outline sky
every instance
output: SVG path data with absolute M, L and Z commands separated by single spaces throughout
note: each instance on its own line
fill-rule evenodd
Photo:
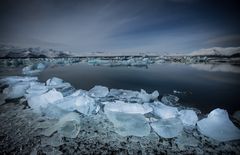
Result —
M 204 48 L 217 47 L 233 47 L 240 46 L 240 10 L 238 6 L 237 0 L 20 0 L 0 0 L 0 43 L 29 47 L 38 47 L 68 50 L 81 54 L 81 52 L 89 52 L 138 53 L 142 52 L 145 53 L 149 52 L 156 53 L 185 53 Z

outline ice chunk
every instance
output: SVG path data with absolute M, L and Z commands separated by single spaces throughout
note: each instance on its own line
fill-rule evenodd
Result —
M 11 85 L 3 90 L 3 94 L 5 94 L 6 98 L 11 99 L 18 98 L 24 96 L 25 93 L 28 88 L 29 88 L 30 84 L 29 82 L 18 82 L 16 83 L 12 85 Z
M 30 86 L 26 91 L 25 97 L 27 98 L 35 95 L 40 95 L 48 91 L 48 88 L 44 85 L 46 84 L 42 83 L 34 82 L 35 83 L 30 83 Z
M 178 118 L 171 118 L 167 119 L 161 119 L 155 122 L 153 122 L 150 124 L 154 131 L 160 136 L 164 138 L 171 138 L 176 137 L 181 134 L 181 133 L 183 130 L 183 126 L 181 120 Z
M 198 120 L 198 118 L 196 112 L 192 110 L 181 110 L 179 113 L 180 116 L 179 117 L 181 120 L 184 126 L 188 126 L 193 127 L 195 126 Z
M 36 64 L 24 67 L 22 70 L 23 74 L 34 74 L 38 73 L 42 71 L 46 68 L 46 64 L 45 66 L 43 63 L 40 63 Z
M 172 95 L 164 95 L 161 99 L 162 102 L 167 105 L 176 105 L 179 100 L 180 99 L 176 96 Z
M 152 111 L 152 107 L 148 106 L 148 104 L 145 104 L 141 105 L 143 104 L 133 103 L 128 103 L 121 101 L 118 101 L 114 102 L 110 102 L 106 103 L 105 101 L 105 105 L 104 110 L 105 112 L 109 111 L 118 112 L 137 114 L 143 114 L 148 113 Z
M 47 129 L 43 132 L 43 135 L 47 136 L 51 136 L 53 133 L 57 131 L 59 134 L 64 136 L 65 137 L 72 138 L 76 138 L 80 130 L 80 119 L 79 114 L 75 113 L 76 112 L 72 112 L 65 115 L 61 118 L 59 120 L 56 124 L 51 127 Z
M 178 109 L 176 107 L 168 106 L 158 101 L 156 102 L 154 102 L 153 106 L 152 104 L 153 109 L 153 113 L 157 116 L 158 116 L 163 119 L 171 118 L 176 117 L 178 113 Z
M 0 79 L 0 83 L 9 85 L 14 84 L 18 82 L 25 82 L 36 81 L 39 79 L 37 77 L 33 77 L 21 76 L 10 76 L 2 79 Z
M 72 111 L 76 110 L 86 115 L 90 115 L 91 114 L 95 111 L 97 107 L 96 108 L 95 100 L 87 95 L 85 94 L 83 94 L 79 96 L 71 96 L 65 97 L 65 98 L 54 103 L 58 107 L 68 111 Z
M 53 103 L 58 100 L 59 100 L 63 99 L 63 95 L 59 92 L 54 89 L 51 90 L 43 94 L 39 95 L 35 95 L 31 97 L 27 98 L 28 105 L 37 112 L 41 112 L 41 108 L 45 108 L 49 105 L 47 104 Z
M 208 117 L 201 120 L 197 122 L 197 127 L 199 131 L 200 132 L 204 135 L 219 141 L 228 141 L 233 140 L 240 139 L 240 131 L 230 120 L 227 111 L 222 109 L 216 108 L 218 109 L 215 109 L 208 114 Z
M 144 116 L 140 114 L 137 114 L 117 112 L 108 111 L 107 114 L 106 112 L 108 118 L 114 125 L 115 131 L 122 136 L 137 136 L 141 137 L 146 136 L 150 133 L 150 126 L 147 122 Z
M 95 97 L 103 97 L 107 96 L 109 92 L 108 88 L 103 86 L 97 86 L 99 85 L 95 86 L 91 89 L 89 91 L 90 96 Z
M 145 90 L 141 89 L 140 93 L 138 94 L 138 98 L 142 99 L 143 102 L 149 102 L 158 98 L 159 94 L 158 91 L 154 91 L 152 94 L 148 94 Z
M 122 100 L 130 102 L 132 99 L 137 99 L 137 97 L 139 93 L 138 91 L 125 90 L 121 89 L 111 89 L 108 96 L 111 96 L 117 99 L 118 100 Z
M 183 132 L 181 135 L 179 135 L 175 141 L 175 142 L 180 150 L 183 151 L 188 149 L 187 147 L 191 146 L 192 147 L 197 147 L 199 145 L 199 141 L 197 139 L 190 135 L 187 135 L 187 134 Z

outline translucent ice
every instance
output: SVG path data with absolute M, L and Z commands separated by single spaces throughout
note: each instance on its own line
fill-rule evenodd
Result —
M 25 93 L 26 98 L 36 95 L 40 95 L 48 91 L 48 89 L 45 85 L 44 83 L 40 83 L 36 82 L 34 83 L 30 83 L 30 87 L 26 90 L 26 95 Z
M 176 117 L 178 113 L 178 109 L 176 107 L 168 106 L 160 102 L 154 102 L 153 106 L 152 104 L 153 109 L 153 113 L 163 119 L 171 118 Z
M 129 103 L 128 103 L 121 101 L 118 101 L 114 102 L 110 102 L 106 103 L 105 101 L 105 105 L 104 110 L 106 113 L 107 111 L 118 112 L 126 113 L 139 114 L 143 114 L 148 113 L 152 111 L 152 107 L 148 106 L 148 104 Z
M 219 141 L 228 141 L 233 140 L 240 139 L 240 131 L 230 120 L 227 111 L 222 109 L 216 108 L 218 109 L 215 109 L 208 114 L 208 117 L 201 120 L 197 122 L 197 127 L 200 132 L 206 136 L 207 136 Z
M 108 111 L 107 114 L 108 119 L 114 124 L 115 131 L 122 136 L 137 136 L 141 137 L 146 136 L 150 133 L 150 127 L 146 120 L 144 116 L 140 114 L 134 114 L 118 112 L 114 112 Z
M 10 76 L 2 79 L 0 79 L 0 83 L 9 85 L 19 82 L 25 82 L 36 81 L 39 79 L 37 77 L 33 77 L 23 76 Z
M 11 85 L 3 90 L 3 94 L 7 95 L 6 96 L 6 98 L 12 99 L 17 98 L 24 96 L 25 93 L 28 88 L 29 88 L 30 84 L 29 82 L 16 82 L 18 83 L 13 83 L 15 84 Z
M 108 88 L 103 86 L 97 86 L 99 85 L 95 86 L 91 89 L 89 91 L 90 96 L 95 97 L 103 97 L 107 96 L 109 92 Z
M 180 116 L 179 117 L 181 120 L 184 126 L 189 126 L 194 127 L 196 124 L 198 120 L 198 118 L 196 112 L 192 110 L 181 110 L 179 113 Z
M 165 138 L 169 138 L 178 137 L 176 136 L 180 135 L 183 130 L 183 126 L 181 120 L 177 118 L 171 118 L 167 119 L 161 119 L 155 122 L 153 122 L 150 124 L 154 131 L 160 136 Z
M 54 89 L 51 90 L 43 94 L 39 95 L 35 95 L 28 98 L 27 99 L 28 105 L 37 112 L 41 112 L 41 108 L 45 108 L 49 105 L 47 104 L 53 103 L 58 100 L 59 100 L 63 99 L 63 95 L 59 92 Z
M 154 91 L 152 94 L 148 94 L 145 90 L 141 89 L 140 93 L 138 94 L 138 98 L 142 99 L 143 102 L 149 102 L 158 98 L 159 94 L 158 91 Z
M 43 135 L 47 136 L 51 136 L 53 133 L 57 131 L 59 134 L 64 136 L 65 137 L 72 138 L 76 138 L 80 130 L 80 119 L 79 114 L 75 113 L 76 112 L 72 112 L 65 115 L 61 118 L 59 120 L 56 124 L 51 127 L 47 129 L 43 132 Z
M 36 64 L 24 67 L 22 70 L 23 74 L 34 74 L 38 73 L 42 71 L 46 68 L 46 65 L 42 64 L 43 63 L 40 63 Z
M 171 105 L 176 105 L 179 100 L 180 99 L 176 96 L 172 95 L 164 95 L 161 99 L 161 100 L 164 104 Z

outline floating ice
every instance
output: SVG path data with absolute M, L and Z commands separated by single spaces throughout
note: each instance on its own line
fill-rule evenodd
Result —
M 134 114 L 119 112 L 115 112 L 109 111 L 106 113 L 108 118 L 114 125 L 115 131 L 122 136 L 137 136 L 141 137 L 146 136 L 150 133 L 150 129 L 151 129 L 144 116 L 140 114 Z
M 103 97 L 107 96 L 109 92 L 108 88 L 103 86 L 97 86 L 99 85 L 95 86 L 91 89 L 89 91 L 90 96 L 95 97 Z
M 176 107 L 168 106 L 158 101 L 156 102 L 154 102 L 153 106 L 152 104 L 153 110 L 153 114 L 157 115 L 158 116 L 163 119 L 171 118 L 176 117 L 178 113 L 178 109 Z
M 53 133 L 57 131 L 59 134 L 64 136 L 65 137 L 72 138 L 76 138 L 80 130 L 80 118 L 78 114 L 73 112 L 72 112 L 65 115 L 61 118 L 59 120 L 56 124 L 51 127 L 47 129 L 43 132 L 43 135 L 47 136 L 51 136 Z
M 183 130 L 183 126 L 181 120 L 177 118 L 171 118 L 167 119 L 161 119 L 155 122 L 150 123 L 151 126 L 156 133 L 160 136 L 164 138 L 170 138 L 177 137 Z
M 159 94 L 159 92 L 158 91 L 154 91 L 152 94 L 148 94 L 145 90 L 141 89 L 141 91 L 138 95 L 137 97 L 141 99 L 142 99 L 143 102 L 149 102 L 158 98 Z
M 63 99 L 63 95 L 59 92 L 54 89 L 51 90 L 43 94 L 39 95 L 35 95 L 27 98 L 28 105 L 37 112 L 41 112 L 41 108 L 45 108 L 49 105 L 47 104 L 53 103 L 58 100 L 59 100 Z
M 10 76 L 2 79 L 0 79 L 0 83 L 9 85 L 19 82 L 24 82 L 37 81 L 38 79 L 38 77 L 34 77 L 22 76 Z
M 24 67 L 22 70 L 23 74 L 34 74 L 38 73 L 42 71 L 46 68 L 46 65 L 42 64 L 43 63 L 40 63 L 36 64 Z
M 176 105 L 179 100 L 180 99 L 176 96 L 172 95 L 164 95 L 161 99 L 161 100 L 164 104 L 171 105 Z
M 104 112 L 105 110 L 105 112 L 109 111 L 116 112 L 128 113 L 137 114 L 143 114 L 151 112 L 153 110 L 152 107 L 148 106 L 148 104 L 129 103 L 126 103 L 122 101 L 118 101 L 114 102 L 105 102 Z
M 180 116 L 179 117 L 181 120 L 184 126 L 188 126 L 193 127 L 195 126 L 198 120 L 198 118 L 196 112 L 192 110 L 181 110 L 179 113 Z
M 130 102 L 133 101 L 139 101 L 139 103 L 141 99 L 138 99 L 137 97 L 139 93 L 138 91 L 125 90 L 121 89 L 111 89 L 108 96 L 111 96 L 117 99 L 118 100 L 122 100 Z
M 240 139 L 240 131 L 230 120 L 227 111 L 222 109 L 216 108 L 218 109 L 215 109 L 208 114 L 208 117 L 201 120 L 197 122 L 197 126 L 199 131 L 204 135 L 219 141 L 228 141 L 233 140 Z
M 48 88 L 44 85 L 46 84 L 42 83 L 34 82 L 35 83 L 30 83 L 30 86 L 26 91 L 25 97 L 27 98 L 35 95 L 40 95 L 48 91 Z

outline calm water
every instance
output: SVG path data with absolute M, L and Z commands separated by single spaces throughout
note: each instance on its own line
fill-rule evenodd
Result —
M 78 64 L 74 65 L 61 67 L 49 68 L 42 72 L 39 77 L 42 82 L 54 76 L 61 78 L 71 83 L 76 88 L 89 90 L 91 88 L 95 85 L 101 85 L 113 88 L 135 90 L 145 89 L 147 92 L 151 92 L 155 90 L 158 90 L 161 96 L 165 94 L 173 94 L 173 90 L 186 91 L 192 92 L 191 94 L 183 95 L 176 95 L 180 97 L 180 103 L 184 105 L 194 107 L 200 109 L 203 113 L 207 113 L 217 107 L 227 109 L 230 114 L 240 109 L 240 73 L 226 72 L 214 72 L 199 70 L 183 64 L 171 64 L 151 65 L 147 68 L 125 67 L 92 66 L 87 64 Z

